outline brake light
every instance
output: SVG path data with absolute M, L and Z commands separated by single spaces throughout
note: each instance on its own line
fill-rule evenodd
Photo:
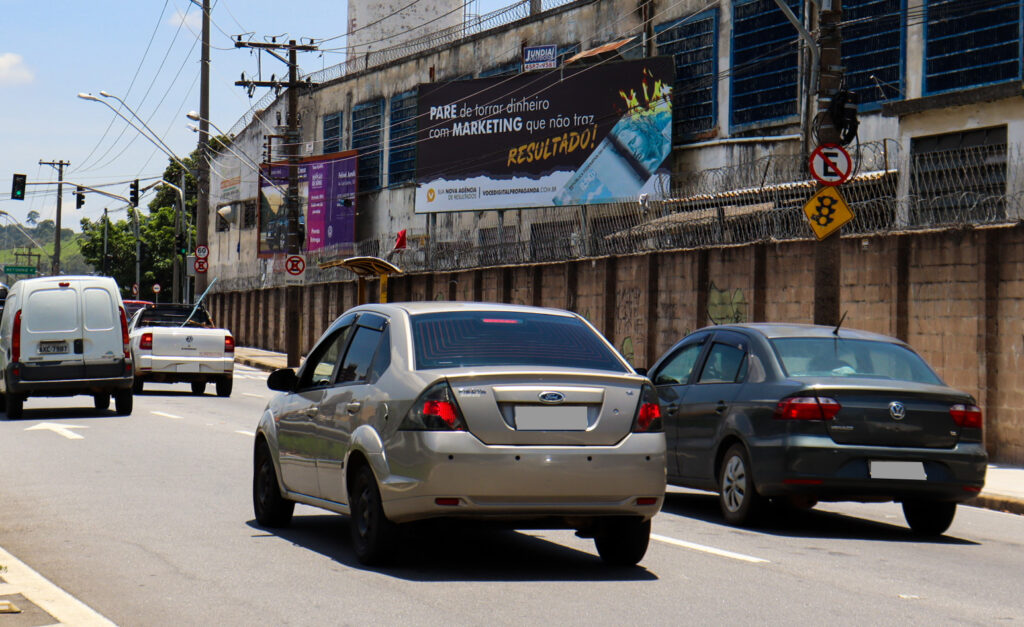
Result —
M 652 386 L 646 384 L 641 388 L 640 401 L 632 426 L 632 432 L 638 433 L 653 432 L 661 432 L 663 428 L 662 416 L 656 393 Z
M 841 405 L 834 399 L 826 397 L 811 397 L 792 397 L 784 399 L 778 403 L 775 411 L 774 418 L 784 420 L 832 420 L 841 409 Z
M 446 381 L 440 381 L 429 388 L 415 401 L 399 427 L 400 430 L 450 431 L 467 431 L 467 426 L 449 385 Z
M 21 342 L 22 310 L 17 310 L 13 323 L 12 340 L 12 362 L 17 364 L 20 360 Z
M 233 336 L 227 335 L 229 336 L 225 336 L 224 343 L 224 353 L 234 353 L 235 349 L 235 342 Z
M 142 350 L 152 350 L 153 336 L 152 332 L 146 332 L 141 335 L 139 347 Z
M 961 427 L 970 428 L 982 428 L 983 421 L 981 409 L 975 405 L 955 404 L 950 409 L 950 413 L 955 423 Z
M 130 357 L 130 339 L 128 329 L 128 324 L 125 309 L 123 307 L 119 308 L 122 333 L 123 351 L 124 356 L 126 359 Z

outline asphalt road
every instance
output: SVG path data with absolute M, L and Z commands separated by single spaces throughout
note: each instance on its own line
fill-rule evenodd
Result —
M 565 531 L 503 531 L 443 525 L 427 527 L 405 542 L 405 560 L 382 570 L 359 567 L 349 546 L 347 518 L 300 505 L 291 528 L 275 534 L 255 525 L 250 504 L 252 431 L 268 397 L 264 373 L 238 366 L 233 397 L 192 396 L 187 385 L 147 385 L 130 418 L 93 410 L 90 397 L 28 400 L 22 421 L 0 420 L 0 545 L 40 574 L 120 625 L 382 624 L 469 625 L 573 624 L 907 624 L 1024 622 L 1024 517 L 962 506 L 947 537 L 925 542 L 910 534 L 896 504 L 829 504 L 806 513 L 779 512 L 754 531 L 722 524 L 714 495 L 673 489 L 654 525 L 655 539 L 638 569 L 608 570 L 597 557 L 592 543 Z

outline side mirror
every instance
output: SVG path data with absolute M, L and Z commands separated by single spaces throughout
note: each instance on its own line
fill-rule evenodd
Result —
M 267 387 L 272 390 L 284 392 L 289 392 L 294 389 L 298 381 L 295 371 L 289 368 L 277 369 L 269 375 L 267 381 Z
M 643 367 L 639 367 L 641 368 L 634 368 L 635 372 L 640 375 L 645 376 L 649 375 L 648 374 L 648 369 Z

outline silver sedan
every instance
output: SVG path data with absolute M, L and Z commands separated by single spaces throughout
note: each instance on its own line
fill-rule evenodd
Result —
M 281 369 L 269 376 L 268 387 L 283 392 L 270 401 L 259 423 L 254 452 L 253 498 L 257 521 L 264 526 L 287 526 L 297 501 L 351 516 L 352 543 L 358 560 L 369 565 L 386 559 L 400 524 L 445 517 L 507 522 L 510 527 L 574 528 L 582 536 L 594 538 L 599 555 L 610 565 L 635 565 L 647 550 L 651 518 L 660 510 L 665 492 L 666 456 L 661 414 L 654 390 L 584 318 L 566 311 L 496 304 L 428 302 L 363 305 L 344 313 L 324 333 L 299 370 Z

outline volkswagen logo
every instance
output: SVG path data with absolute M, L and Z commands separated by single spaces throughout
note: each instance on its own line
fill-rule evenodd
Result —
M 185 337 L 185 339 L 188 344 L 192 344 L 194 340 L 193 336 L 190 335 Z
M 889 411 L 892 419 L 898 421 L 904 419 L 906 414 L 906 410 L 904 404 L 898 401 L 894 401 L 889 404 Z
M 544 391 L 539 394 L 538 398 L 542 403 L 553 404 L 562 403 L 565 399 L 564 394 L 556 391 Z

